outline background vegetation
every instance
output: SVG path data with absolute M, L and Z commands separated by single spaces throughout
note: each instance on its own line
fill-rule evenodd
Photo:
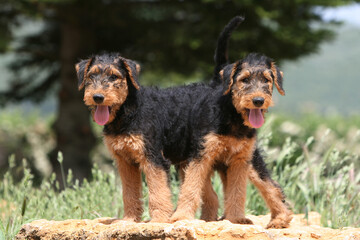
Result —
M 267 156 L 268 169 L 271 169 L 273 178 L 277 180 L 283 188 L 293 211 L 297 214 L 316 210 L 322 214 L 322 225 L 337 228 L 347 226 L 360 227 L 359 215 L 360 201 L 360 161 L 359 157 L 360 151 L 358 147 L 360 143 L 360 117 L 345 118 L 336 116 L 326 118 L 315 115 L 308 115 L 298 118 L 270 114 L 266 123 L 259 133 L 260 144 Z M 42 218 L 59 220 L 63 219 L 74 218 L 121 217 L 123 212 L 121 196 L 121 186 L 118 175 L 111 162 L 107 164 L 95 165 L 92 170 L 92 180 L 81 183 L 74 178 L 71 171 L 66 173 L 65 190 L 59 192 L 59 184 L 56 180 L 54 173 L 40 182 L 36 183 L 34 173 L 30 168 L 29 161 L 24 159 L 22 164 L 15 164 L 14 155 L 9 158 L 10 168 L 5 174 L 0 185 L 0 239 L 9 239 L 16 234 L 22 224 L 33 220 Z M 36 135 L 39 141 L 50 142 L 54 141 L 42 135 L 41 127 L 50 128 L 48 121 L 43 122 L 35 117 L 24 118 L 32 130 L 21 131 L 20 127 L 23 123 L 19 121 L 11 126 L 4 124 L 8 131 L 14 131 L 24 139 L 24 149 L 35 159 L 42 155 L 37 153 L 38 146 L 26 141 L 28 135 Z M 249 184 L 247 199 L 247 214 L 265 214 L 269 211 L 254 187 Z M 173 168 L 171 184 L 175 203 L 179 189 L 179 183 Z M 220 199 L 223 197 L 221 181 L 217 175 L 213 179 L 213 185 Z M 147 191 L 145 181 L 143 185 L 144 203 L 147 209 Z M 104 153 L 103 157 L 108 156 L 101 142 L 98 146 L 98 154 Z M 21 179 L 14 179 L 14 172 L 22 173 Z M 62 155 L 58 155 L 58 163 L 59 167 L 63 162 Z M 16 119 L 15 115 L 1 120 L 3 124 L 9 119 Z M 146 209 L 142 218 L 150 219 Z M 223 214 L 221 208 L 218 215 Z
M 74 63 L 100 51 L 119 51 L 126 57 L 139 61 L 142 66 L 141 83 L 145 85 L 169 86 L 209 79 L 213 65 L 213 55 L 218 34 L 230 18 L 239 14 L 245 16 L 246 20 L 233 35 L 230 44 L 230 59 L 234 61 L 253 51 L 263 53 L 275 59 L 285 74 L 286 98 L 274 94 L 276 115 L 269 112 L 266 125 L 260 129 L 260 144 L 267 156 L 268 167 L 284 189 L 294 213 L 321 212 L 323 225 L 336 228 L 344 226 L 359 226 L 360 190 L 360 138 L 359 83 L 360 46 L 356 40 L 360 37 L 358 12 L 347 16 L 353 23 L 357 21 L 358 26 L 339 23 L 324 17 L 329 10 L 351 8 L 360 11 L 359 1 L 277 0 L 270 1 L 228 0 L 170 1 L 64 0 L 1 0 L 0 5 L 0 240 L 12 238 L 23 223 L 36 219 L 94 218 L 99 216 L 122 217 L 121 189 L 118 175 L 109 156 L 102 143 L 100 127 L 91 122 L 88 111 L 82 102 L 82 93 L 77 91 Z M 247 207 L 248 214 L 265 214 L 268 210 L 254 188 L 249 185 Z M 219 177 L 215 175 L 213 183 L 218 195 L 222 199 L 222 188 Z M 172 182 L 175 203 L 178 191 L 178 181 L 173 169 Z M 144 203 L 147 204 L 147 189 L 144 181 Z M 150 218 L 145 210 L 144 219 Z
M 0 51 L 12 53 L 14 57 L 8 66 L 14 75 L 5 79 L 7 83 L 0 96 L 0 104 L 7 104 L 24 100 L 29 100 L 37 102 L 47 100 L 49 95 L 57 100 L 56 113 L 52 127 L 55 138 L 55 144 L 49 155 L 50 163 L 57 176 L 61 176 L 56 161 L 57 152 L 62 151 L 64 155 L 64 169 L 72 168 L 76 178 L 90 177 L 91 162 L 89 157 L 96 144 L 96 140 L 90 126 L 88 111 L 82 102 L 81 93 L 77 91 L 74 64 L 79 60 L 101 51 L 112 51 L 121 52 L 124 56 L 138 61 L 142 64 L 143 72 L 152 77 L 142 78 L 142 83 L 146 82 L 158 85 L 167 85 L 186 81 L 195 77 L 197 81 L 208 79 L 213 69 L 213 55 L 217 37 L 225 24 L 234 16 L 239 14 L 245 16 L 246 20 L 232 37 L 230 57 L 233 61 L 242 57 L 249 52 L 260 52 L 274 58 L 279 64 L 285 60 L 293 60 L 317 51 L 321 43 L 331 40 L 334 36 L 334 31 L 328 27 L 329 21 L 323 19 L 321 12 L 315 8 L 346 5 L 355 1 L 349 0 L 333 0 L 329 1 L 311 0 L 276 0 L 270 1 L 228 0 L 169 1 L 163 0 L 149 1 L 129 0 L 125 1 L 113 0 L 2 0 L 0 7 Z M 21 34 L 16 34 L 16 27 L 24 28 Z

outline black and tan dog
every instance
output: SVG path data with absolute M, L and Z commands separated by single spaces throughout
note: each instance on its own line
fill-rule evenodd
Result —
M 243 20 L 237 16 L 226 26 L 219 39 L 215 59 L 216 63 L 214 79 L 212 81 L 213 92 L 199 97 L 193 106 L 189 125 L 191 134 L 192 144 L 191 161 L 184 170 L 184 180 L 182 185 L 177 209 L 170 221 L 174 221 L 193 218 L 202 197 L 204 201 L 203 207 L 206 211 L 205 216 L 214 216 L 213 208 L 205 205 L 218 206 L 216 195 L 209 184 L 213 168 L 219 171 L 224 185 L 225 201 L 225 213 L 224 217 L 234 223 L 252 223 L 245 215 L 246 181 L 249 178 L 260 191 L 271 211 L 273 217 L 267 227 L 281 228 L 288 226 L 291 219 L 291 213 L 284 202 L 284 196 L 278 184 L 272 180 L 260 153 L 256 148 L 256 128 L 261 127 L 264 122 L 264 115 L 269 107 L 273 105 L 272 98 L 273 84 L 283 96 L 282 74 L 271 58 L 258 54 L 250 54 L 243 59 L 232 64 L 228 64 L 226 51 L 231 31 Z
M 122 182 L 124 209 L 124 220 L 140 221 L 143 210 L 141 199 L 141 171 L 143 171 L 149 188 L 149 211 L 153 222 L 167 222 L 173 212 L 173 206 L 171 200 L 171 192 L 169 186 L 169 171 L 171 163 L 178 164 L 186 162 L 192 151 L 188 121 L 191 117 L 191 106 L 200 95 L 212 92 L 212 88 L 203 84 L 196 84 L 173 88 L 161 89 L 140 87 L 138 76 L 141 67 L 133 61 L 126 59 L 115 53 L 98 55 L 79 62 L 76 66 L 79 90 L 85 87 L 84 98 L 85 103 L 91 110 L 92 116 L 96 123 L 104 126 L 103 132 L 105 144 L 116 160 Z
M 173 211 L 173 206 L 171 200 L 171 194 L 168 184 L 168 165 L 162 154 L 163 149 L 164 133 L 158 130 L 165 116 L 153 109 L 163 109 L 162 97 L 153 89 L 140 89 L 138 78 L 140 67 L 136 62 L 123 58 L 118 54 L 104 54 L 94 56 L 77 64 L 76 66 L 79 90 L 85 87 L 84 102 L 90 108 L 94 121 L 100 125 L 104 125 L 104 142 L 116 161 L 122 182 L 124 209 L 124 220 L 135 221 L 140 221 L 143 210 L 141 198 L 142 191 L 141 170 L 145 173 L 146 179 L 149 189 L 149 207 L 152 221 L 159 222 L 166 222 Z

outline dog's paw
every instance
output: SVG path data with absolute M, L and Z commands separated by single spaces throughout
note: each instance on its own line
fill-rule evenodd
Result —
M 156 217 L 158 218 L 153 218 L 148 222 L 153 223 L 170 223 L 170 219 L 168 218 L 162 218 Z
M 242 218 L 238 217 L 236 218 L 225 218 L 225 220 L 228 220 L 233 223 L 238 224 L 253 224 L 253 222 L 249 219 L 244 217 Z
M 128 217 L 124 216 L 123 219 L 119 220 L 121 221 L 132 222 L 140 222 L 140 219 L 139 219 L 132 217 Z
M 171 218 L 170 217 L 170 222 L 173 223 L 178 221 L 187 220 L 192 220 L 195 218 L 186 214 L 180 213 L 175 212 Z
M 276 217 L 272 219 L 271 219 L 266 228 L 276 228 L 274 229 L 288 228 L 290 225 L 290 221 L 292 220 L 292 216 L 290 215 L 280 215 Z

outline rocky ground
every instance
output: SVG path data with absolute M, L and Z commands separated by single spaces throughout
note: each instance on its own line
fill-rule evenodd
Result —
M 307 221 L 302 214 L 294 215 L 290 228 L 284 229 L 265 229 L 266 224 L 269 222 L 270 216 L 248 216 L 256 225 L 245 225 L 233 224 L 228 221 L 210 222 L 206 222 L 198 220 L 192 221 L 183 221 L 172 224 L 150 223 L 132 223 L 110 218 L 102 218 L 91 220 L 71 220 L 59 221 L 37 220 L 23 226 L 15 238 L 19 240 L 24 239 L 34 240 L 67 239 L 135 239 L 145 240 L 156 239 L 203 239 L 216 240 L 220 239 L 224 240 L 229 239 L 279 239 L 283 240 L 304 239 L 324 239 L 328 240 L 333 239 L 360 239 L 360 228 L 353 228 L 333 229 L 320 227 L 320 215 L 317 213 L 310 213 Z

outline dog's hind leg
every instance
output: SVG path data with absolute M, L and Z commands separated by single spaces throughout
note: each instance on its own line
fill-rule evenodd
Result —
M 185 170 L 185 177 L 181 187 L 177 208 L 175 212 L 171 218 L 171 222 L 182 220 L 190 220 L 194 218 L 196 211 L 200 204 L 205 182 L 211 172 L 212 167 L 211 160 L 207 156 L 203 159 L 199 160 L 198 159 L 191 161 L 188 165 Z
M 201 214 L 200 220 L 211 221 L 216 221 L 217 219 L 217 214 L 219 206 L 218 196 L 217 195 L 212 186 L 211 178 L 212 174 L 206 179 L 204 189 L 202 197 Z M 181 182 L 182 184 L 184 181 L 185 177 L 185 173 L 186 163 L 182 163 L 179 168 L 178 170 Z
M 285 196 L 281 188 L 278 183 L 271 179 L 270 175 L 267 169 L 264 161 L 262 156 L 258 150 L 255 150 L 249 171 L 249 178 L 250 180 L 260 192 L 271 212 L 271 219 L 266 228 L 284 228 L 289 227 L 289 224 L 292 218 L 292 213 L 285 202 Z
M 201 210 L 201 215 L 200 219 L 202 220 L 209 221 L 216 221 L 217 219 L 217 214 L 219 206 L 218 196 L 217 195 L 213 188 L 212 184 L 211 179 L 212 174 L 209 174 L 209 175 L 205 181 L 202 199 L 203 200 Z

